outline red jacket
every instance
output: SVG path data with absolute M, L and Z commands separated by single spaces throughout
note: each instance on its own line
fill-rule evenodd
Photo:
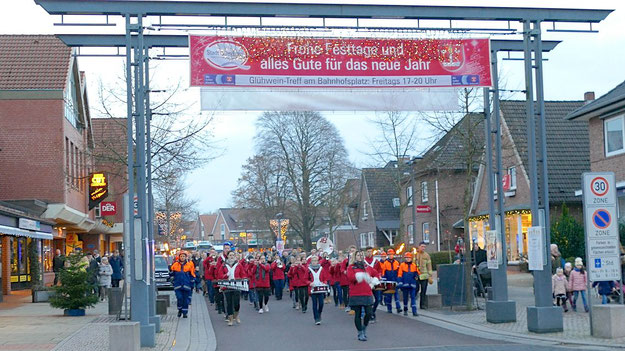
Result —
M 292 281 L 293 287 L 299 287 L 308 286 L 310 282 L 308 280 L 308 269 L 306 265 L 292 265 L 289 271 L 288 276 L 291 281 Z
M 348 263 L 348 258 L 346 258 L 346 259 L 338 264 L 340 274 L 338 275 L 339 277 L 339 282 L 341 286 L 348 286 L 350 283 L 347 275 Z
M 214 269 L 211 273 L 211 262 L 213 261 L 211 257 L 209 256 L 203 261 L 204 273 L 204 279 L 209 280 L 213 280 L 214 278 Z
M 327 270 L 322 266 L 320 268 L 321 270 L 319 279 L 321 284 L 326 284 L 330 278 L 330 272 Z M 308 275 L 307 280 L 310 284 L 314 282 L 314 277 L 309 267 L 308 266 L 307 271 Z M 309 291 L 310 293 L 310 288 Z
M 365 269 L 361 269 L 357 268 L 353 265 L 349 265 L 347 275 L 350 283 L 349 286 L 349 296 L 373 296 L 372 289 L 368 282 L 365 280 L 358 282 L 356 278 L 356 273 L 362 272 L 370 275 L 368 276 L 379 278 L 379 273 L 374 269 L 370 267 L 365 264 Z
M 229 279 L 228 275 L 228 271 L 227 264 L 224 263 L 223 265 L 219 266 L 219 267 L 216 271 L 215 275 L 217 279 L 223 280 L 227 280 Z M 238 262 L 234 265 L 236 266 L 234 272 L 234 279 L 242 279 L 246 278 L 245 270 L 241 262 Z
M 374 257 L 369 258 L 365 257 L 364 259 L 366 264 L 371 267 L 375 269 L 381 276 L 382 273 L 382 267 L 379 261 L 373 258 Z
M 247 270 L 250 280 L 254 280 L 255 284 L 255 287 L 260 288 L 270 288 L 270 273 L 269 275 L 271 269 L 269 264 L 258 264 L 249 264 Z
M 281 268 L 278 268 L 277 266 L 277 262 L 273 262 L 271 265 L 271 269 L 273 273 L 273 280 L 283 280 L 285 279 L 285 275 L 286 265 L 283 264 Z

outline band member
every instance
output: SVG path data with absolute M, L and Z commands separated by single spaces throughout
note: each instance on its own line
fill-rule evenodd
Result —
M 340 282 L 339 271 L 338 273 L 337 267 L 339 266 L 338 261 L 335 257 L 330 260 L 330 265 L 329 270 L 331 279 L 330 284 L 332 288 L 332 292 L 335 305 L 336 308 L 343 304 Z
M 373 247 L 368 247 L 365 252 L 365 263 L 370 267 L 374 269 L 381 275 L 382 271 L 381 266 L 378 260 L 373 257 Z M 374 323 L 376 319 L 376 312 L 382 296 L 381 290 L 376 290 L 375 287 L 372 290 L 374 298 L 374 302 L 372 310 L 371 322 Z
M 297 297 L 299 303 L 299 307 L 301 307 L 302 313 L 306 313 L 307 309 L 308 299 L 308 287 L 310 282 L 308 282 L 308 272 L 307 267 L 305 263 L 305 258 L 301 257 L 297 257 L 295 264 L 291 266 L 289 273 L 289 279 L 292 279 L 294 287 Z
M 345 306 L 345 312 L 348 312 L 350 314 L 354 314 L 353 310 L 349 308 L 349 285 L 350 287 L 349 281 L 347 277 L 347 270 L 350 261 L 354 260 L 354 256 L 356 252 L 356 248 L 354 245 L 350 245 L 347 257 L 345 257 L 341 264 L 341 285 L 343 298 Z
M 372 287 L 379 284 L 379 273 L 374 269 L 368 266 L 364 261 L 364 253 L 358 250 L 350 259 L 350 264 L 348 268 L 347 276 L 350 283 L 349 290 L 349 305 L 355 312 L 355 325 L 358 332 L 358 340 L 363 341 L 367 341 L 366 329 L 371 318 L 373 299 Z M 364 319 L 362 314 L 364 309 Z
M 417 316 L 416 296 L 417 286 L 417 281 L 420 273 L 417 265 L 413 261 L 413 256 L 411 252 L 405 252 L 404 257 L 405 261 L 400 264 L 398 272 L 398 288 L 402 289 L 404 311 L 403 314 L 407 315 L 408 308 L 407 306 L 409 296 L 410 298 L 412 312 L 413 316 Z
M 192 293 L 195 280 L 195 268 L 192 262 L 187 260 L 187 253 L 181 250 L 178 260 L 172 264 L 170 271 L 170 275 L 173 279 L 174 290 L 177 298 L 178 317 L 183 316 L 183 318 L 187 318 L 188 313 L 189 297 Z
M 286 267 L 282 260 L 277 253 L 274 258 L 274 262 L 271 265 L 271 269 L 273 273 L 273 281 L 275 289 L 275 294 L 276 300 L 281 300 L 283 295 L 285 272 Z
M 325 292 L 316 292 L 315 288 L 323 286 L 329 286 L 325 283 L 329 280 L 329 272 L 322 267 L 319 263 L 319 256 L 312 256 L 308 270 L 308 277 L 307 279 L 310 283 L 310 294 L 312 301 L 313 316 L 316 325 L 321 325 L 321 316 L 323 309 Z
M 291 269 L 295 267 L 296 261 L 297 260 L 295 256 L 290 256 L 286 271 L 287 275 L 286 275 L 288 279 L 289 293 L 293 303 L 292 307 L 295 309 L 299 309 L 299 307 L 296 290 L 295 291 L 295 287 L 293 284 L 292 274 Z
M 379 271 L 381 276 L 383 276 L 383 268 L 382 268 L 384 264 L 387 260 L 387 256 L 386 252 L 382 250 L 380 254 L 379 267 L 380 270 Z M 385 305 L 381 290 L 379 293 L 380 297 L 379 304 L 383 306 Z
M 217 256 L 216 263 L 215 272 L 221 272 L 222 267 L 226 261 L 229 253 L 231 250 L 231 246 L 229 242 L 223 243 L 223 250 L 221 254 Z M 221 306 L 222 311 L 225 312 L 225 302 L 224 295 L 222 289 L 215 289 L 215 301 L 219 312 L 219 307 Z M 218 279 L 220 273 L 215 274 L 215 278 Z M 216 287 L 216 283 L 214 286 Z
M 399 265 L 399 262 L 394 258 L 395 252 L 392 248 L 387 251 L 388 258 L 382 265 L 383 277 L 386 281 L 397 282 Z M 392 313 L 392 300 L 394 296 L 397 312 L 397 313 L 401 313 L 401 308 L 399 298 L 399 292 L 396 288 L 395 291 L 388 293 L 384 292 L 383 294 L 388 313 Z
M 239 316 L 240 304 L 240 299 L 241 295 L 239 290 L 223 288 L 223 287 L 219 289 L 222 290 L 226 303 L 226 311 L 228 326 L 232 326 L 234 322 L 241 323 Z M 220 267 L 220 271 L 218 273 L 218 277 L 222 280 L 244 279 L 246 276 L 243 266 L 236 260 L 236 256 L 234 252 L 230 251 L 224 264 Z
M 259 257 L 250 263 L 248 270 L 249 277 L 255 281 L 256 289 L 257 295 L 258 293 L 259 308 L 258 312 L 261 314 L 269 311 L 268 305 L 270 289 L 270 274 L 271 268 L 269 264 L 267 264 L 266 259 L 264 255 L 260 255 Z
M 215 279 L 215 271 L 214 267 L 216 266 L 216 255 L 212 252 L 204 259 L 203 263 L 204 270 L 204 277 L 206 289 L 205 296 L 208 296 L 210 304 L 214 304 L 215 300 L 215 295 L 213 287 L 213 282 Z

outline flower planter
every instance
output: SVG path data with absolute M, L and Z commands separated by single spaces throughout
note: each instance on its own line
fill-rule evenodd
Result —
M 65 309 L 64 311 L 64 315 L 67 316 L 85 316 L 85 309 Z
M 50 296 L 54 296 L 55 292 L 54 291 L 46 290 L 33 290 L 32 293 L 32 302 L 34 303 L 49 302 Z

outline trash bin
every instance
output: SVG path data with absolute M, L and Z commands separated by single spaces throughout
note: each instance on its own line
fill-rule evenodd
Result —
M 442 306 L 458 306 L 466 304 L 466 287 L 464 273 L 464 265 L 460 264 L 442 264 L 437 266 L 438 278 L 438 290 L 442 297 Z
M 109 289 L 108 310 L 108 315 L 115 315 L 120 314 L 123 302 L 123 298 L 122 289 L 118 287 L 114 287 Z

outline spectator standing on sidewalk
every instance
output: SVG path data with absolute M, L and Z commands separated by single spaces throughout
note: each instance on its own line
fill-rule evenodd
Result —
M 190 295 L 192 294 L 195 277 L 195 268 L 192 262 L 187 260 L 187 254 L 185 251 L 181 251 L 178 260 L 172 264 L 170 271 L 170 275 L 173 279 L 174 290 L 177 298 L 178 317 L 182 316 L 187 318 Z
M 584 306 L 585 311 L 588 312 L 588 307 L 586 297 L 587 274 L 583 266 L 583 261 L 579 256 L 575 260 L 575 268 L 571 272 L 569 280 L 569 288 L 573 294 L 572 307 L 573 311 L 576 311 L 576 305 L 578 296 L 581 294 L 582 299 Z
M 612 294 L 616 287 L 614 281 L 597 281 L 593 282 L 592 287 L 594 287 L 598 286 L 598 292 L 602 299 L 602 304 L 608 304 L 609 300 L 608 296 Z
M 195 292 L 199 292 L 199 288 L 201 285 L 201 278 L 200 270 L 201 264 L 202 262 L 198 252 L 194 252 L 192 257 L 191 260 L 194 266 L 195 270 L 195 278 L 193 286 L 195 290 Z
M 561 254 L 557 245 L 552 243 L 550 246 L 551 257 L 552 267 L 552 274 L 556 274 L 557 267 L 558 268 L 563 268 L 564 264 L 564 260 L 561 256 Z
M 562 268 L 557 268 L 556 273 L 552 277 L 552 291 L 555 298 L 557 306 L 563 306 L 564 312 L 568 312 L 567 303 L 566 305 L 568 286 L 568 282 L 566 276 L 565 276 Z
M 109 262 L 108 258 L 103 257 L 99 266 L 99 274 L 98 272 L 99 280 L 99 290 L 100 300 L 103 301 L 107 295 L 107 289 L 111 288 L 112 277 L 113 273 L 113 269 Z
M 59 280 L 59 276 L 61 271 L 64 267 L 66 258 L 65 256 L 61 254 L 61 250 L 60 249 L 56 249 L 54 258 L 53 259 L 53 271 L 55 276 L 54 279 L 53 285 L 55 286 L 58 284 Z
M 427 290 L 428 284 L 433 284 L 433 280 L 432 261 L 430 255 L 426 251 L 426 242 L 421 242 L 417 249 L 416 257 L 416 261 L 418 268 L 420 272 L 417 290 L 419 293 L 419 304 L 420 309 L 427 309 Z
M 91 252 L 87 252 L 86 257 L 88 263 L 88 267 L 87 269 L 89 273 L 87 282 L 93 286 L 93 292 L 99 296 L 98 278 L 99 268 L 99 263 L 95 259 Z
M 113 274 L 111 278 L 111 287 L 119 287 L 119 283 L 123 278 L 123 260 L 120 255 L 118 250 L 114 250 L 113 254 L 109 259 L 109 263 L 113 270 Z

